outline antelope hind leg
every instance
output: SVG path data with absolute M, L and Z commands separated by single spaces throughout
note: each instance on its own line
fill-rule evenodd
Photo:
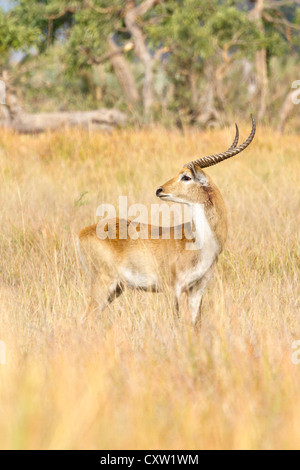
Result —
M 104 286 L 102 290 L 98 284 L 92 286 L 91 293 L 91 300 L 85 313 L 82 318 L 83 323 L 91 316 L 95 315 L 99 317 L 104 310 L 117 298 L 122 294 L 123 290 L 123 286 L 121 282 L 114 281 L 106 291 Z

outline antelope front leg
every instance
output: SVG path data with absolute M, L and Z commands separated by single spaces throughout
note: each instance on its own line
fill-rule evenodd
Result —
M 213 266 L 207 272 L 195 285 L 188 290 L 188 297 L 189 309 L 192 322 L 193 325 L 199 327 L 201 326 L 201 311 L 203 294 L 207 285 L 211 278 L 212 274 Z
M 200 282 L 198 282 L 196 287 L 195 285 L 191 288 L 186 288 L 178 287 L 174 300 L 175 319 L 179 319 L 181 315 L 186 312 L 188 313 L 194 326 L 200 319 L 200 313 L 202 297 L 204 289 L 200 290 L 199 286 Z M 187 317 L 185 317 L 187 321 Z
M 200 288 L 197 286 L 195 286 L 188 291 L 188 296 L 189 314 L 190 312 L 191 320 L 193 325 L 199 327 L 201 326 L 201 311 L 204 288 Z

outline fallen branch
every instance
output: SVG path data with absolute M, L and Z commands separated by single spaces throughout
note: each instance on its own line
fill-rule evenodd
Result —
M 114 127 L 124 125 L 127 119 L 126 115 L 118 110 L 101 108 L 103 109 L 91 111 L 57 112 L 32 114 L 21 112 L 16 116 L 4 125 L 20 133 L 39 133 L 48 130 L 52 130 L 61 129 L 65 127 L 69 127 L 80 126 L 89 129 L 103 129 L 110 130 Z

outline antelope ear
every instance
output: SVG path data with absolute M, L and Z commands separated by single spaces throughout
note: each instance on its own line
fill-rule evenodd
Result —
M 196 181 L 200 183 L 201 185 L 206 187 L 209 186 L 208 178 L 203 173 L 203 172 L 198 169 L 196 169 L 195 172 L 195 177 Z
M 192 174 L 193 178 L 196 179 L 196 173 L 195 168 L 193 162 L 189 163 L 191 164 L 187 164 L 182 167 L 184 168 L 188 168 Z

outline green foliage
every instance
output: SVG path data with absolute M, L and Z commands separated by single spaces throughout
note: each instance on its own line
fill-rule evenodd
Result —
M 209 35 L 209 29 L 207 23 L 217 2 L 214 0 L 208 3 L 203 0 L 183 0 L 179 2 L 175 0 L 159 4 L 156 9 L 156 21 L 148 26 L 147 30 L 150 39 L 154 47 L 158 47 L 163 44 L 170 48 L 171 56 L 176 58 L 180 57 L 183 61 L 187 60 L 190 62 L 197 57 L 205 58 L 212 53 L 211 43 L 208 39 Z
M 4 13 L 0 8 L 0 48 L 1 60 L 2 64 L 12 50 L 27 50 L 32 46 L 38 44 L 39 40 L 40 29 L 34 24 L 30 27 L 26 27 L 26 25 L 19 22 L 19 18 L 15 11 Z
M 153 48 L 158 48 L 162 44 L 168 46 L 170 53 L 166 68 L 175 85 L 175 99 L 171 106 L 176 109 L 180 104 L 187 108 L 193 108 L 193 100 L 189 83 L 192 74 L 203 75 L 208 64 L 213 63 L 218 64 L 222 63 L 222 51 L 226 48 L 226 53 L 242 56 L 251 56 L 256 49 L 261 46 L 261 38 L 257 26 L 248 20 L 247 11 L 238 9 L 235 1 L 223 1 L 213 0 L 209 2 L 202 0 L 172 0 L 158 5 L 156 9 L 155 21 L 148 26 L 147 30 Z
M 232 46 L 243 52 L 244 55 L 248 55 L 252 53 L 261 46 L 261 36 L 257 27 L 253 22 L 250 22 L 246 11 L 236 9 L 236 7 L 223 4 L 215 9 L 214 13 L 210 18 L 208 22 L 209 34 L 216 46 L 223 48 L 227 46 Z
M 77 9 L 74 15 L 74 24 L 70 31 L 66 48 L 68 66 L 75 70 L 79 67 L 89 66 L 90 61 L 94 58 L 98 58 L 107 51 L 107 47 L 106 38 L 115 34 L 119 39 L 122 35 L 121 30 L 123 26 L 121 13 L 126 3 L 125 1 L 112 0 L 94 0 L 89 3 L 89 9 L 82 5 Z
M 22 51 L 24 55 L 21 66 L 14 68 L 16 86 L 21 88 L 29 101 L 31 109 L 49 109 L 53 108 L 68 109 L 116 105 L 122 108 L 126 107 L 126 100 L 117 76 L 109 61 L 94 65 L 108 53 L 108 38 L 113 38 L 119 46 L 124 46 L 131 38 L 124 19 L 126 8 L 140 4 L 145 0 L 130 1 L 126 0 L 17 0 L 11 3 L 11 9 L 5 11 L 0 8 L 0 66 L 12 67 L 8 59 L 13 51 Z M 244 58 L 254 64 L 255 51 L 266 48 L 269 68 L 273 58 L 280 57 L 284 62 L 284 55 L 291 54 L 295 59 L 295 63 L 299 64 L 300 24 L 300 12 L 293 4 L 277 9 L 266 9 L 262 25 L 250 20 L 246 1 L 234 0 L 165 0 L 156 4 L 139 19 L 137 24 L 143 33 L 150 52 L 154 54 L 160 49 L 164 50 L 162 60 L 156 63 L 154 86 L 155 98 L 153 109 L 156 118 L 170 114 L 175 117 L 179 109 L 182 113 L 191 114 L 199 108 L 199 96 L 206 93 L 206 87 L 219 70 L 227 70 L 222 79 L 226 86 L 222 100 L 235 100 L 230 81 L 236 81 L 241 70 L 238 62 Z M 124 55 L 134 76 L 137 88 L 142 96 L 144 77 L 144 67 L 132 50 Z M 37 89 L 44 98 L 36 101 Z M 64 96 L 61 101 L 57 100 L 57 95 Z M 138 106 L 133 113 L 140 113 Z M 227 61 L 232 65 L 227 69 Z M 246 97 L 243 104 L 248 105 Z M 25 63 L 25 72 L 21 69 Z

